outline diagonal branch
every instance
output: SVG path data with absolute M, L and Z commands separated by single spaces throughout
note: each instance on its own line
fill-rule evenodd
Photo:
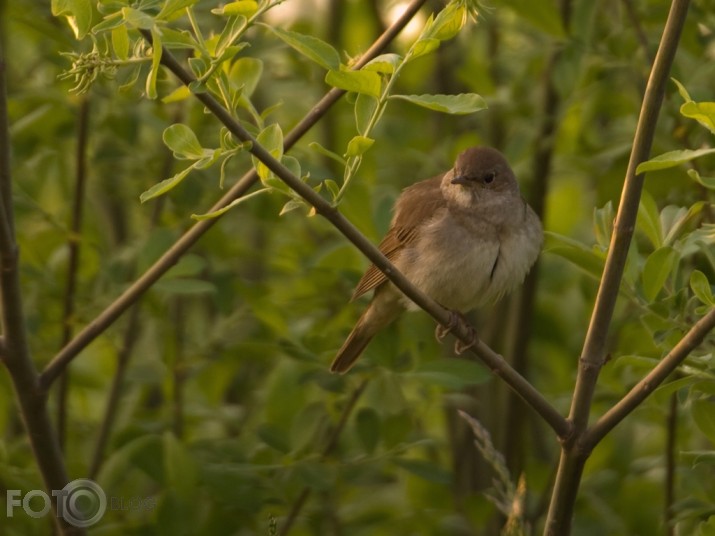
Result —
M 40 384 L 43 389 L 48 389 L 66 366 L 87 346 L 110 326 L 158 280 L 217 222 L 218 217 L 197 222 L 140 277 L 56 354 L 40 375 Z M 333 88 L 325 95 L 284 138 L 284 146 L 286 151 L 290 148 L 314 125 L 321 119 L 330 108 L 346 91 Z M 419 10 L 426 0 L 413 0 L 397 21 L 380 36 L 354 66 L 357 70 L 382 52 Z M 207 212 L 213 212 L 225 207 L 242 196 L 259 180 L 255 171 L 249 171 Z M 174 59 L 174 65 L 178 68 L 177 75 L 181 81 L 188 85 L 193 79 Z M 164 50 L 164 57 L 170 57 Z
M 649 396 L 685 359 L 695 348 L 699 346 L 707 335 L 715 326 L 715 309 L 712 309 L 691 328 L 686 334 L 660 362 L 657 366 L 640 381 L 615 405 L 600 418 L 584 435 L 582 441 L 584 448 L 591 449 L 607 434 Z
M 452 319 L 450 312 L 420 291 L 348 220 L 333 206 L 271 155 L 221 104 L 207 92 L 195 94 L 196 98 L 237 138 L 243 142 L 250 142 L 250 152 L 307 202 L 315 208 L 316 212 L 325 218 L 347 238 L 410 299 L 429 314 L 441 325 L 448 325 Z M 470 350 L 487 365 L 495 374 L 499 376 L 547 422 L 561 438 L 567 436 L 570 431 L 570 426 L 560 413 L 522 376 L 517 372 L 498 354 L 480 340 Z M 189 84 L 193 79 L 170 53 L 164 52 L 161 62 L 183 82 Z M 474 330 L 460 318 L 457 328 L 453 332 L 456 337 L 466 343 L 471 343 Z M 145 32 L 145 38 L 150 39 L 150 34 Z

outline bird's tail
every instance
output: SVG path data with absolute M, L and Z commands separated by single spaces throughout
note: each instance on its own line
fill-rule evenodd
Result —
M 368 308 L 362 315 L 353 329 L 339 350 L 330 367 L 331 372 L 343 374 L 350 369 L 377 332 L 375 329 L 371 329 L 370 323 L 365 321 L 370 308 Z

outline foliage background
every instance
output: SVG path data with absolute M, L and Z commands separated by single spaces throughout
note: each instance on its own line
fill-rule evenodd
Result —
M 134 324 L 125 316 L 72 362 L 65 453 L 71 478 L 87 477 L 120 351 L 134 337 L 116 420 L 96 479 L 111 497 L 156 499 L 156 508 L 110 510 L 91 534 L 272 534 L 307 487 L 312 491 L 291 534 L 486 534 L 500 526 L 499 515 L 483 493 L 492 486 L 493 472 L 475 450 L 471 433 L 454 412 L 459 407 L 483 422 L 515 471 L 525 473 L 527 520 L 538 530 L 550 492 L 559 447 L 549 430 L 529 411 L 519 435 L 505 419 L 506 389 L 478 365 L 445 360 L 425 314 L 408 315 L 374 341 L 362 363 L 344 378 L 330 375 L 326 368 L 362 305 L 345 303 L 367 263 L 329 224 L 300 210 L 278 217 L 284 198 L 261 196 L 228 213 L 144 298 Z M 391 103 L 341 211 L 376 243 L 388 226 L 392 202 L 402 187 L 447 169 L 460 149 L 477 144 L 497 146 L 509 156 L 527 198 L 532 194 L 536 151 L 545 144 L 552 150 L 545 207 L 545 229 L 602 249 L 594 225 L 594 209 L 617 204 L 649 65 L 668 9 L 659 1 L 572 1 L 568 31 L 555 3 L 511 0 L 481 10 L 479 22 L 404 70 L 397 87 L 406 93 L 480 93 L 490 110 L 464 117 L 435 114 L 400 102 Z M 188 123 L 206 146 L 216 145 L 218 126 L 192 99 L 168 105 L 139 98 L 142 84 L 118 93 L 123 73 L 114 81 L 100 81 L 90 92 L 88 175 L 76 311 L 70 325 L 83 327 L 181 235 L 192 213 L 203 212 L 220 196 L 217 168 L 196 172 L 162 199 L 140 205 L 139 194 L 181 168 L 161 142 L 163 129 L 177 121 Z M 80 48 L 64 22 L 51 16 L 49 5 L 9 0 L 6 4 L 14 193 L 25 302 L 34 358 L 40 368 L 61 345 L 71 206 L 76 165 L 77 117 L 83 98 L 70 93 L 71 84 L 56 78 L 69 64 L 58 52 Z M 665 534 L 667 453 L 675 452 L 675 512 L 679 534 L 715 534 L 712 443 L 715 438 L 709 346 L 698 363 L 700 389 L 671 389 L 653 397 L 600 445 L 587 465 L 573 529 L 578 535 Z M 577 362 L 598 279 L 547 248 L 541 260 L 529 352 L 528 378 L 565 414 L 568 410 Z M 603 413 L 677 338 L 678 331 L 649 323 L 649 307 L 660 307 L 675 323 L 684 304 L 675 297 L 694 265 L 712 279 L 713 269 L 702 255 L 686 259 L 652 303 L 621 300 L 611 332 L 613 354 L 601 377 L 593 415 Z M 363 52 L 388 22 L 396 2 L 290 0 L 268 13 L 266 22 L 321 37 L 349 57 Z M 263 74 L 252 100 L 259 111 L 282 101 L 271 117 L 288 130 L 326 90 L 324 72 L 263 29 L 251 29 L 249 54 L 263 61 Z M 715 11 L 711 1 L 694 1 L 672 73 L 696 100 L 712 100 Z M 0 375 L 0 482 L 5 489 L 42 488 L 6 375 Z M 355 133 L 352 106 L 345 98 L 291 151 L 316 182 L 343 172 L 309 147 L 313 140 L 340 154 Z M 672 84 L 662 111 L 653 154 L 711 144 L 711 133 L 677 113 L 682 101 Z M 710 200 L 711 192 L 690 179 L 682 167 L 649 174 L 646 188 L 660 209 Z M 507 356 L 514 344 L 517 297 L 476 315 L 481 336 Z M 16 512 L 0 529 L 5 534 L 46 534 L 50 525 Z M 332 453 L 322 456 L 329 435 L 357 389 L 361 394 Z M 556 131 L 543 139 L 544 91 L 549 83 L 556 91 Z M 629 270 L 637 277 L 653 245 L 640 233 Z M 215 3 L 201 1 L 194 7 L 203 29 L 221 29 L 222 20 L 209 12 Z M 244 155 L 230 163 L 228 181 L 251 168 Z M 176 81 L 162 74 L 158 93 L 169 94 Z M 707 158 L 696 161 L 704 177 L 714 162 Z M 552 50 L 560 51 L 552 70 L 547 67 Z M 410 39 L 392 45 L 403 52 Z M 709 207 L 697 219 L 711 221 Z

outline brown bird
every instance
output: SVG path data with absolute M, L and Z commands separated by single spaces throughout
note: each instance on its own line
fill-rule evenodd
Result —
M 543 240 L 541 223 L 535 213 L 521 196 L 515 176 L 504 156 L 492 147 L 474 147 L 460 153 L 452 169 L 438 176 L 417 183 L 405 189 L 397 200 L 390 228 L 379 246 L 380 251 L 419 289 L 446 308 L 461 313 L 492 303 L 521 283 L 538 256 Z M 351 367 L 377 332 L 392 322 L 405 310 L 418 310 L 417 306 L 406 297 L 372 264 L 357 285 L 352 300 L 374 289 L 374 296 L 337 354 L 331 366 L 331 372 L 344 373 Z

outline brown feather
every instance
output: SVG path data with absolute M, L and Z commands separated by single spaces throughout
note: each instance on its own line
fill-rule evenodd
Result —
M 444 174 L 417 183 L 405 189 L 396 203 L 394 216 L 389 230 L 379 246 L 380 251 L 393 263 L 404 247 L 410 244 L 416 237 L 418 227 L 428 221 L 437 210 L 446 204 L 441 192 L 440 185 Z M 358 283 L 351 299 L 354 300 L 388 280 L 385 276 L 373 263 L 367 270 Z M 410 210 L 404 210 L 405 206 L 409 206 Z

